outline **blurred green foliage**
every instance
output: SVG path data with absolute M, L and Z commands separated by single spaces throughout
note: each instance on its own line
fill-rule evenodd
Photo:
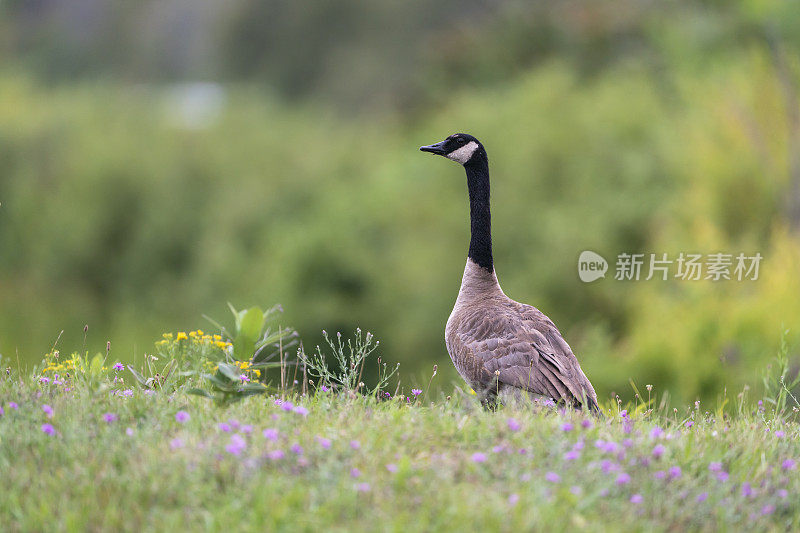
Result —
M 797 366 L 800 335 L 800 242 L 796 207 L 800 201 L 798 96 L 800 30 L 787 2 L 760 1 L 681 3 L 510 2 L 368 3 L 353 0 L 332 11 L 321 3 L 290 7 L 239 0 L 192 18 L 210 42 L 183 47 L 166 42 L 172 19 L 152 15 L 168 8 L 200 9 L 201 3 L 142 4 L 133 19 L 116 10 L 76 41 L 60 2 L 42 3 L 49 17 L 33 17 L 25 1 L 0 6 L 0 56 L 13 59 L 0 73 L 0 347 L 5 361 L 38 362 L 63 328 L 63 345 L 78 346 L 88 322 L 90 343 L 111 341 L 119 358 L 138 358 L 162 332 L 204 327 L 201 315 L 222 316 L 228 299 L 238 307 L 279 302 L 309 351 L 321 340 L 321 330 L 349 332 L 359 326 L 380 338 L 384 361 L 400 361 L 407 380 L 420 380 L 435 362 L 447 379 L 456 379 L 443 344 L 443 328 L 458 290 L 468 242 L 468 206 L 463 171 L 416 149 L 456 131 L 472 132 L 486 144 L 491 159 L 495 258 L 500 283 L 512 298 L 538 306 L 559 325 L 601 395 L 631 395 L 628 379 L 669 390 L 678 401 L 712 397 L 758 381 L 760 369 L 779 349 L 782 329 L 789 328 L 789 359 Z M 761 278 L 756 282 L 613 281 L 613 275 L 589 285 L 579 282 L 577 256 L 588 248 L 613 261 L 618 253 L 762 253 Z M 166 82 L 216 78 L 233 83 L 193 85 Z M 129 46 L 101 46 L 114 35 Z

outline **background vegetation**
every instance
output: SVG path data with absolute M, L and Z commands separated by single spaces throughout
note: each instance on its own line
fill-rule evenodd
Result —
M 289 3 L 238 0 L 223 3 L 178 0 L 119 5 L 51 0 L 47 2 L 4 2 L 0 9 L 0 348 L 4 365 L 31 365 L 50 349 L 60 331 L 67 350 L 79 346 L 89 324 L 89 345 L 101 351 L 110 339 L 116 355 L 129 361 L 151 350 L 163 331 L 207 327 L 200 315 L 224 316 L 226 300 L 239 307 L 280 302 L 307 348 L 321 342 L 320 332 L 364 328 L 380 338 L 383 360 L 402 362 L 401 373 L 421 382 L 436 362 L 446 382 L 456 378 L 445 352 L 442 331 L 459 286 L 468 239 L 466 188 L 461 170 L 415 151 L 457 130 L 473 133 L 487 145 L 492 165 L 496 264 L 503 287 L 512 298 L 536 305 L 556 320 L 602 397 L 631 394 L 628 379 L 652 384 L 681 401 L 712 398 L 756 381 L 788 328 L 789 358 L 797 366 L 800 335 L 800 59 L 800 32 L 789 1 L 615 3 L 482 1 Z M 610 259 L 622 252 L 760 252 L 764 257 L 758 282 L 615 281 L 579 282 L 576 257 L 588 248 Z

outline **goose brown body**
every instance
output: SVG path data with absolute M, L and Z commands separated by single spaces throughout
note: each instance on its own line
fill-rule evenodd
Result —
M 535 307 L 514 301 L 503 293 L 494 270 L 491 241 L 490 193 L 488 158 L 482 143 L 470 135 L 459 133 L 433 145 L 420 147 L 422 151 L 444 156 L 463 165 L 466 171 L 470 205 L 471 237 L 466 265 L 458 297 L 445 329 L 445 339 L 448 352 L 458 372 L 481 397 L 482 403 L 491 404 L 499 395 L 502 400 L 512 399 L 549 398 L 575 406 L 597 409 L 597 398 L 594 389 L 582 370 L 573 352 L 552 321 Z
M 532 397 L 552 398 L 576 406 L 584 405 L 591 409 L 597 409 L 597 398 L 594 389 L 582 370 L 573 352 L 552 321 L 535 307 L 514 301 L 503 293 L 494 271 L 490 272 L 468 259 L 458 297 L 445 329 L 445 339 L 448 352 L 458 372 L 483 400 L 491 402 L 497 396 L 504 398 L 519 398 L 521 391 Z

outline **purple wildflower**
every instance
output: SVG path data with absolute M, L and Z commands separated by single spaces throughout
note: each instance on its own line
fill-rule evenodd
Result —
M 716 479 L 721 482 L 726 482 L 729 478 L 729 474 L 724 471 L 720 471 L 716 473 Z
M 118 416 L 114 413 L 112 413 L 108 412 L 103 415 L 103 418 L 105 422 L 110 424 L 118 419 Z
M 4 414 L 4 410 L 2 406 L 0 406 L 0 416 L 3 416 Z
M 217 425 L 218 429 L 224 432 L 229 432 L 231 431 L 231 427 L 228 423 L 222 422 Z
M 360 483 L 356 485 L 356 490 L 359 492 L 367 492 L 371 490 L 371 487 L 369 483 Z
M 305 417 L 309 414 L 309 410 L 306 408 L 302 406 L 298 406 L 294 407 L 293 412 L 300 415 Z
M 548 407 L 555 407 L 555 401 L 551 398 L 547 398 L 542 404 L 543 406 Z
M 359 441 L 355 440 L 351 440 L 349 444 L 351 449 L 356 450 L 360 449 L 361 445 L 360 445 Z
M 241 374 L 239 377 L 240 381 L 244 383 L 249 382 L 250 382 L 250 377 L 245 374 Z
M 39 382 L 43 384 L 48 384 L 50 383 L 50 379 L 44 376 L 42 376 L 41 378 L 40 376 Z
M 419 396 L 422 392 L 422 390 L 420 389 L 412 389 L 411 392 L 415 397 Z
M 670 479 L 676 479 L 680 478 L 682 474 L 682 469 L 678 466 L 674 466 L 669 469 L 669 475 Z
M 241 435 L 237 434 L 233 434 L 231 437 L 230 442 L 225 448 L 228 453 L 238 456 L 246 449 L 246 441 Z
M 48 435 L 53 436 L 56 432 L 54 427 L 50 424 L 46 423 L 41 425 L 41 431 Z
M 635 504 L 640 504 L 644 501 L 642 495 L 637 493 L 638 494 L 633 494 L 630 498 L 630 503 Z
M 271 460 L 275 461 L 278 460 L 283 459 L 285 455 L 283 451 L 284 450 L 274 450 L 267 453 L 267 457 Z
M 691 428 L 694 424 L 695 423 L 691 420 L 689 420 L 685 423 L 685 427 L 687 428 Z
M 601 469 L 603 473 L 608 474 L 611 472 L 618 470 L 619 467 L 613 462 L 607 459 L 604 459 L 601 463 Z
M 775 437 L 778 438 L 784 438 L 785 436 L 785 432 L 781 430 L 778 430 L 774 432 Z
M 623 409 L 620 413 L 620 417 L 624 419 L 627 418 L 628 418 L 628 413 L 627 409 Z
M 602 449 L 607 453 L 614 453 L 618 451 L 619 450 L 619 446 L 615 443 L 612 441 L 607 441 L 609 442 L 605 442 Z
M 284 401 L 280 403 L 280 405 L 281 409 L 288 412 L 288 411 L 292 411 L 294 408 L 294 404 L 288 401 Z
M 786 499 L 788 496 L 788 491 L 785 489 L 779 489 L 777 492 L 778 497 L 779 497 L 782 499 Z
M 696 501 L 699 503 L 701 503 L 707 500 L 708 496 L 708 493 L 706 492 L 702 492 L 697 496 Z
M 767 515 L 771 514 L 775 511 L 776 507 L 771 504 L 767 504 L 762 507 L 761 512 L 762 515 Z
M 617 477 L 615 481 L 616 485 L 623 485 L 628 484 L 631 480 L 631 479 L 630 475 L 624 472 L 621 472 Z
M 170 441 L 170 448 L 174 450 L 177 449 L 182 448 L 184 445 L 183 441 L 179 438 L 175 438 Z
M 560 476 L 557 474 L 553 472 L 547 472 L 545 475 L 545 479 L 550 482 L 554 483 L 558 483 L 560 480 Z
M 392 473 L 396 473 L 398 470 L 398 468 L 396 464 L 392 463 L 388 464 L 386 466 L 387 471 L 391 472 Z
M 519 422 L 514 418 L 509 418 L 507 421 L 507 425 L 510 431 L 511 431 L 515 432 L 520 430 L 521 426 Z
M 514 493 L 510 495 L 509 494 L 508 503 L 509 505 L 513 506 L 517 504 L 519 500 L 519 495 L 515 493 Z
M 325 385 L 323 385 L 319 388 L 324 392 L 327 392 L 331 389 Z
M 720 462 L 710 462 L 708 467 L 709 471 L 714 472 L 718 472 L 722 471 L 722 463 Z
M 290 448 L 291 451 L 297 455 L 302 455 L 304 451 L 302 447 L 297 443 L 294 443 Z
M 666 472 L 662 470 L 658 471 L 657 471 L 653 474 L 655 479 L 665 479 L 666 475 Z
M 42 410 L 48 418 L 52 418 L 54 413 L 53 408 L 49 405 L 46 404 L 42 405 Z
M 583 419 L 581 422 L 581 427 L 585 429 L 590 429 L 592 426 L 593 428 L 593 422 L 589 419 Z
M 15 402 L 9 402 L 7 405 L 8 408 L 17 410 L 18 408 L 18 404 Z
M 484 463 L 487 459 L 487 458 L 486 454 L 479 452 L 475 452 L 477 453 L 472 454 L 471 459 L 473 462 L 478 463 Z
M 566 422 L 567 423 L 563 423 L 560 428 L 562 432 L 569 432 L 573 430 L 573 424 Z
M 317 436 L 317 440 L 321 447 L 325 449 L 330 449 L 331 447 L 331 440 L 320 436 Z
M 663 455 L 665 451 L 665 447 L 661 444 L 657 444 L 652 450 L 652 454 L 654 458 L 661 458 Z
M 263 430 L 262 435 L 268 440 L 272 441 L 276 441 L 279 437 L 279 433 L 277 429 L 272 428 L 268 428 Z
M 126 435 L 131 436 L 135 435 L 134 434 L 134 430 L 132 428 L 128 427 L 127 429 L 126 427 Z
M 361 473 L 359 469 L 355 468 L 352 468 L 350 471 L 350 475 L 352 478 L 356 478 L 360 477 Z
M 792 470 L 794 469 L 796 465 L 796 461 L 793 459 L 789 458 L 785 460 L 784 460 L 782 464 L 782 469 L 787 471 Z
M 116 371 L 120 371 L 125 369 L 123 368 L 125 368 L 123 364 L 119 362 L 118 362 L 113 365 L 113 369 Z
M 571 450 L 571 451 L 565 453 L 564 455 L 564 459 L 568 461 L 575 460 L 579 458 L 580 456 L 580 452 L 575 450 Z
M 188 422 L 191 418 L 188 412 L 181 410 L 176 413 L 175 418 L 176 421 L 182 424 Z
M 131 389 L 126 389 L 122 391 L 121 394 L 124 397 L 129 398 L 134 396 L 134 391 Z
M 755 493 L 751 486 L 749 482 L 744 482 L 741 486 L 741 490 L 742 496 L 747 497 L 753 497 Z
M 248 424 L 244 425 L 243 425 L 240 429 L 242 433 L 248 434 L 252 433 L 252 432 L 254 428 L 252 425 Z

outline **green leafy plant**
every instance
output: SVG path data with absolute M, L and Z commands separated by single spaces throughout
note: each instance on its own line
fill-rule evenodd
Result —
M 763 377 L 765 401 L 773 406 L 776 418 L 783 418 L 786 414 L 790 405 L 796 413 L 800 408 L 800 402 L 792 391 L 800 387 L 800 370 L 792 378 L 789 357 L 789 348 L 787 340 L 789 329 L 782 331 L 781 345 L 774 362 L 766 367 Z
M 270 321 L 276 317 L 283 310 L 278 304 L 265 311 L 258 307 L 238 310 L 229 303 L 228 305 L 234 317 L 234 328 L 232 332 L 216 321 L 207 316 L 204 317 L 220 330 L 222 336 L 231 346 L 231 350 L 227 352 L 231 359 L 242 362 L 249 362 L 252 368 L 266 368 L 288 364 L 283 359 L 284 351 L 298 343 L 297 333 L 294 329 L 280 326 L 271 326 Z M 270 364 L 277 356 L 280 360 L 277 365 Z
M 211 391 L 199 388 L 193 388 L 188 391 L 189 394 L 201 396 L 212 400 L 220 406 L 230 405 L 250 396 L 267 393 L 269 389 L 261 383 L 245 382 L 238 366 L 227 363 L 220 363 L 213 374 L 205 374 L 203 377 L 210 387 Z
M 133 376 L 138 385 L 145 389 L 158 390 L 165 391 L 171 393 L 178 389 L 182 385 L 185 380 L 180 380 L 179 377 L 185 378 L 193 374 L 190 372 L 177 372 L 178 364 L 177 359 L 169 359 L 161 365 L 160 370 L 156 363 L 159 359 L 151 355 L 146 355 L 144 368 L 142 372 L 137 371 L 131 366 L 127 367 Z
M 343 342 L 341 333 L 337 332 L 335 341 L 330 338 L 327 332 L 323 331 L 323 335 L 331 350 L 337 368 L 331 368 L 328 363 L 328 359 L 319 346 L 313 354 L 307 355 L 302 349 L 298 350 L 298 358 L 305 366 L 310 374 L 318 379 L 317 387 L 332 386 L 354 393 L 358 392 L 370 395 L 379 395 L 390 379 L 399 370 L 399 363 L 390 369 L 378 357 L 378 375 L 376 384 L 371 388 L 367 388 L 361 379 L 367 358 L 378 348 L 379 344 L 368 331 L 365 336 L 358 327 L 353 338 Z
M 229 307 L 234 318 L 234 326 L 232 331 L 209 317 L 204 317 L 220 330 L 220 337 L 227 345 L 223 353 L 224 359 L 220 361 L 201 376 L 209 390 L 196 387 L 187 392 L 211 399 L 219 405 L 228 405 L 250 396 L 268 392 L 266 369 L 280 368 L 281 392 L 285 391 L 286 366 L 296 366 L 296 361 L 287 361 L 284 357 L 286 348 L 298 344 L 296 330 L 280 326 L 271 326 L 270 322 L 282 309 L 277 305 L 265 311 L 258 307 L 238 310 L 229 303 Z

